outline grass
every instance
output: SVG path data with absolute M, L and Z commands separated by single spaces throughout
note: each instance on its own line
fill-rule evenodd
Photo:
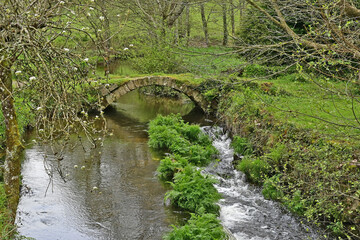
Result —
M 300 128 L 309 129 L 328 137 L 334 141 L 338 140 L 355 143 L 353 137 L 360 136 L 360 130 L 348 127 L 342 127 L 338 125 L 353 125 L 360 127 L 356 122 L 352 109 L 352 104 L 351 99 L 327 92 L 318 87 L 311 81 L 299 82 L 290 80 L 286 76 L 267 81 L 274 84 L 273 86 L 288 94 L 280 94 L 277 96 L 272 96 L 263 93 L 258 95 L 260 101 L 266 105 L 266 108 L 277 120 L 288 123 Z M 346 87 L 345 83 L 335 82 L 325 82 L 320 79 L 315 80 L 320 81 L 326 86 L 330 86 L 331 89 L 341 89 Z M 360 111 L 360 105 L 355 105 L 355 112 Z
M 5 240 L 10 239 L 10 232 L 12 232 L 13 228 L 14 227 L 10 224 L 10 220 L 11 218 L 9 210 L 7 208 L 7 204 L 5 192 L 3 183 L 0 182 L 0 239 L 1 239 Z

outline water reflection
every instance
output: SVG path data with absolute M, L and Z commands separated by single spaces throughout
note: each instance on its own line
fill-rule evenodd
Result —
M 171 102 L 142 96 L 137 92 L 131 92 L 120 99 L 106 115 L 108 126 L 113 132 L 113 136 L 106 139 L 102 148 L 92 149 L 85 144 L 84 148 L 92 150 L 84 152 L 82 147 L 74 138 L 61 163 L 49 156 L 45 163 L 43 157 L 48 146 L 35 146 L 26 150 L 26 158 L 23 164 L 22 169 L 24 188 L 18 209 L 17 222 L 20 234 L 40 240 L 58 239 L 160 239 L 164 232 L 168 230 L 168 226 L 181 220 L 182 216 L 174 213 L 173 209 L 164 207 L 163 198 L 166 188 L 159 182 L 154 174 L 158 164 L 150 150 L 147 144 L 147 123 L 159 113 L 166 114 L 177 112 L 187 114 L 194 108 L 192 104 L 181 104 L 175 101 Z M 44 165 L 48 168 L 62 169 L 66 182 L 56 171 L 49 186 L 49 177 L 45 170 Z

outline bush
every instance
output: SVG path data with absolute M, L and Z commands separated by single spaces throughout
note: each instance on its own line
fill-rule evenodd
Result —
M 175 156 L 167 157 L 161 160 L 159 167 L 157 168 L 158 176 L 160 179 L 168 181 L 172 181 L 175 173 L 182 171 L 184 167 L 188 165 L 188 161 L 185 159 L 177 155 L 173 155 Z
M 269 164 L 265 161 L 259 158 L 254 159 L 250 156 L 245 156 L 239 163 L 237 167 L 240 171 L 244 172 L 248 179 L 250 181 L 254 183 L 262 183 L 265 178 L 266 180 L 266 177 L 270 169 L 270 168 Z
M 179 66 L 181 66 L 181 60 L 178 55 L 171 53 L 171 47 L 162 45 L 155 45 L 153 46 L 144 46 L 138 53 L 137 57 L 131 59 L 131 62 L 134 68 L 140 73 L 146 74 L 153 73 L 175 73 L 179 72 Z
M 226 239 L 226 235 L 220 222 L 214 214 L 204 214 L 200 215 L 192 214 L 190 219 L 186 225 L 180 228 L 173 226 L 173 230 L 164 237 L 165 240 L 219 240 Z
M 237 154 L 242 155 L 240 156 L 250 155 L 253 153 L 253 149 L 252 146 L 246 138 L 243 138 L 239 136 L 235 136 L 231 144 L 231 146 Z
M 262 191 L 262 193 L 266 199 L 276 200 L 280 200 L 283 198 L 284 194 L 279 188 L 278 186 L 279 180 L 279 175 L 275 175 L 275 176 L 265 180 Z
M 209 213 L 218 214 L 220 207 L 215 203 L 222 197 L 217 191 L 213 184 L 217 183 L 217 180 L 208 175 L 204 176 L 201 174 L 200 170 L 196 170 L 194 167 L 188 166 L 183 171 L 175 174 L 174 179 L 174 183 L 171 183 L 173 190 L 167 192 L 165 196 L 165 200 L 170 199 L 172 204 L 188 211 L 196 213 L 203 213 L 201 212 Z
M 201 166 L 208 164 L 213 158 L 217 151 L 212 145 L 211 141 L 208 136 L 201 132 L 200 126 L 194 125 L 190 125 L 184 122 L 179 115 L 172 114 L 166 117 L 160 115 L 152 121 L 150 122 L 149 135 L 149 145 L 154 148 L 167 150 L 182 157 L 187 159 L 190 163 Z
M 244 77 L 260 77 L 269 75 L 269 69 L 268 71 L 267 67 L 257 64 L 250 64 L 252 65 L 247 65 L 244 69 L 244 74 L 243 72 Z
M 285 144 L 278 143 L 275 147 L 271 148 L 269 153 L 264 156 L 267 157 L 272 165 L 276 165 L 275 166 L 280 164 L 282 159 L 287 157 L 287 150 Z

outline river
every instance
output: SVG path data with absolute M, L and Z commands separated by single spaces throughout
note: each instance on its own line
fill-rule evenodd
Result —
M 168 188 L 158 180 L 155 174 L 159 161 L 159 156 L 152 152 L 147 145 L 148 137 L 147 132 L 148 122 L 158 114 L 180 113 L 184 115 L 188 114 L 194 107 L 192 103 L 180 103 L 176 101 L 166 100 L 140 95 L 138 91 L 134 91 L 122 97 L 105 112 L 108 127 L 114 134 L 110 137 L 106 138 L 102 148 L 98 148 L 88 152 L 84 152 L 81 146 L 74 141 L 72 147 L 67 150 L 63 160 L 59 162 L 49 155 L 44 162 L 44 157 L 47 146 L 33 145 L 25 150 L 25 159 L 22 165 L 23 187 L 17 214 L 18 231 L 22 235 L 40 240 L 50 240 L 61 239 L 65 240 L 116 239 L 160 239 L 163 234 L 170 229 L 170 224 L 176 224 L 183 219 L 181 212 L 163 205 L 163 198 Z M 193 118 L 203 119 L 203 115 L 194 113 Z
M 188 121 L 206 125 L 210 122 L 192 103 L 166 100 L 143 95 L 136 90 L 123 96 L 106 111 L 105 115 L 109 128 L 114 134 L 110 137 L 106 138 L 102 147 L 86 151 L 75 140 L 67 150 L 64 157 L 60 162 L 46 152 L 47 146 L 32 145 L 26 149 L 22 167 L 23 185 L 17 216 L 18 231 L 22 235 L 40 240 L 90 240 L 94 239 L 135 240 L 139 239 L 150 240 L 160 239 L 163 234 L 170 230 L 170 225 L 182 223 L 188 216 L 180 211 L 164 205 L 163 198 L 168 187 L 160 182 L 154 174 L 161 158 L 158 153 L 151 151 L 147 144 L 148 138 L 147 132 L 148 122 L 158 114 L 180 113 Z M 220 200 L 221 212 L 220 219 L 225 227 L 229 229 L 238 240 L 247 240 L 320 239 L 319 234 L 283 209 L 276 203 L 263 199 L 259 189 L 246 183 L 244 175 L 232 168 L 233 152 L 230 146 L 231 140 L 223 129 L 210 127 L 203 128 L 214 140 L 214 145 L 220 152 L 221 162 L 211 165 L 203 171 L 214 175 L 220 182 L 215 186 L 225 199 Z

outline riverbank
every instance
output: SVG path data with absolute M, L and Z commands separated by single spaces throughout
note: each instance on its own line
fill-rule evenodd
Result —
M 359 161 L 359 146 L 353 145 L 341 138 L 331 138 L 321 132 L 310 129 L 301 128 L 287 121 L 282 121 L 277 118 L 268 110 L 266 104 L 258 98 L 262 93 L 261 85 L 254 84 L 250 87 L 245 85 L 237 87 L 236 91 L 227 91 L 220 100 L 217 116 L 222 120 L 234 136 L 233 146 L 238 156 L 245 156 L 238 160 L 237 168 L 245 173 L 249 181 L 263 187 L 262 192 L 266 198 L 278 201 L 285 205 L 289 210 L 298 215 L 304 217 L 310 222 L 326 228 L 329 234 L 334 234 L 342 238 L 359 239 L 360 223 L 360 216 L 359 193 L 360 185 L 359 176 L 360 172 Z M 352 139 L 352 144 L 356 141 Z

